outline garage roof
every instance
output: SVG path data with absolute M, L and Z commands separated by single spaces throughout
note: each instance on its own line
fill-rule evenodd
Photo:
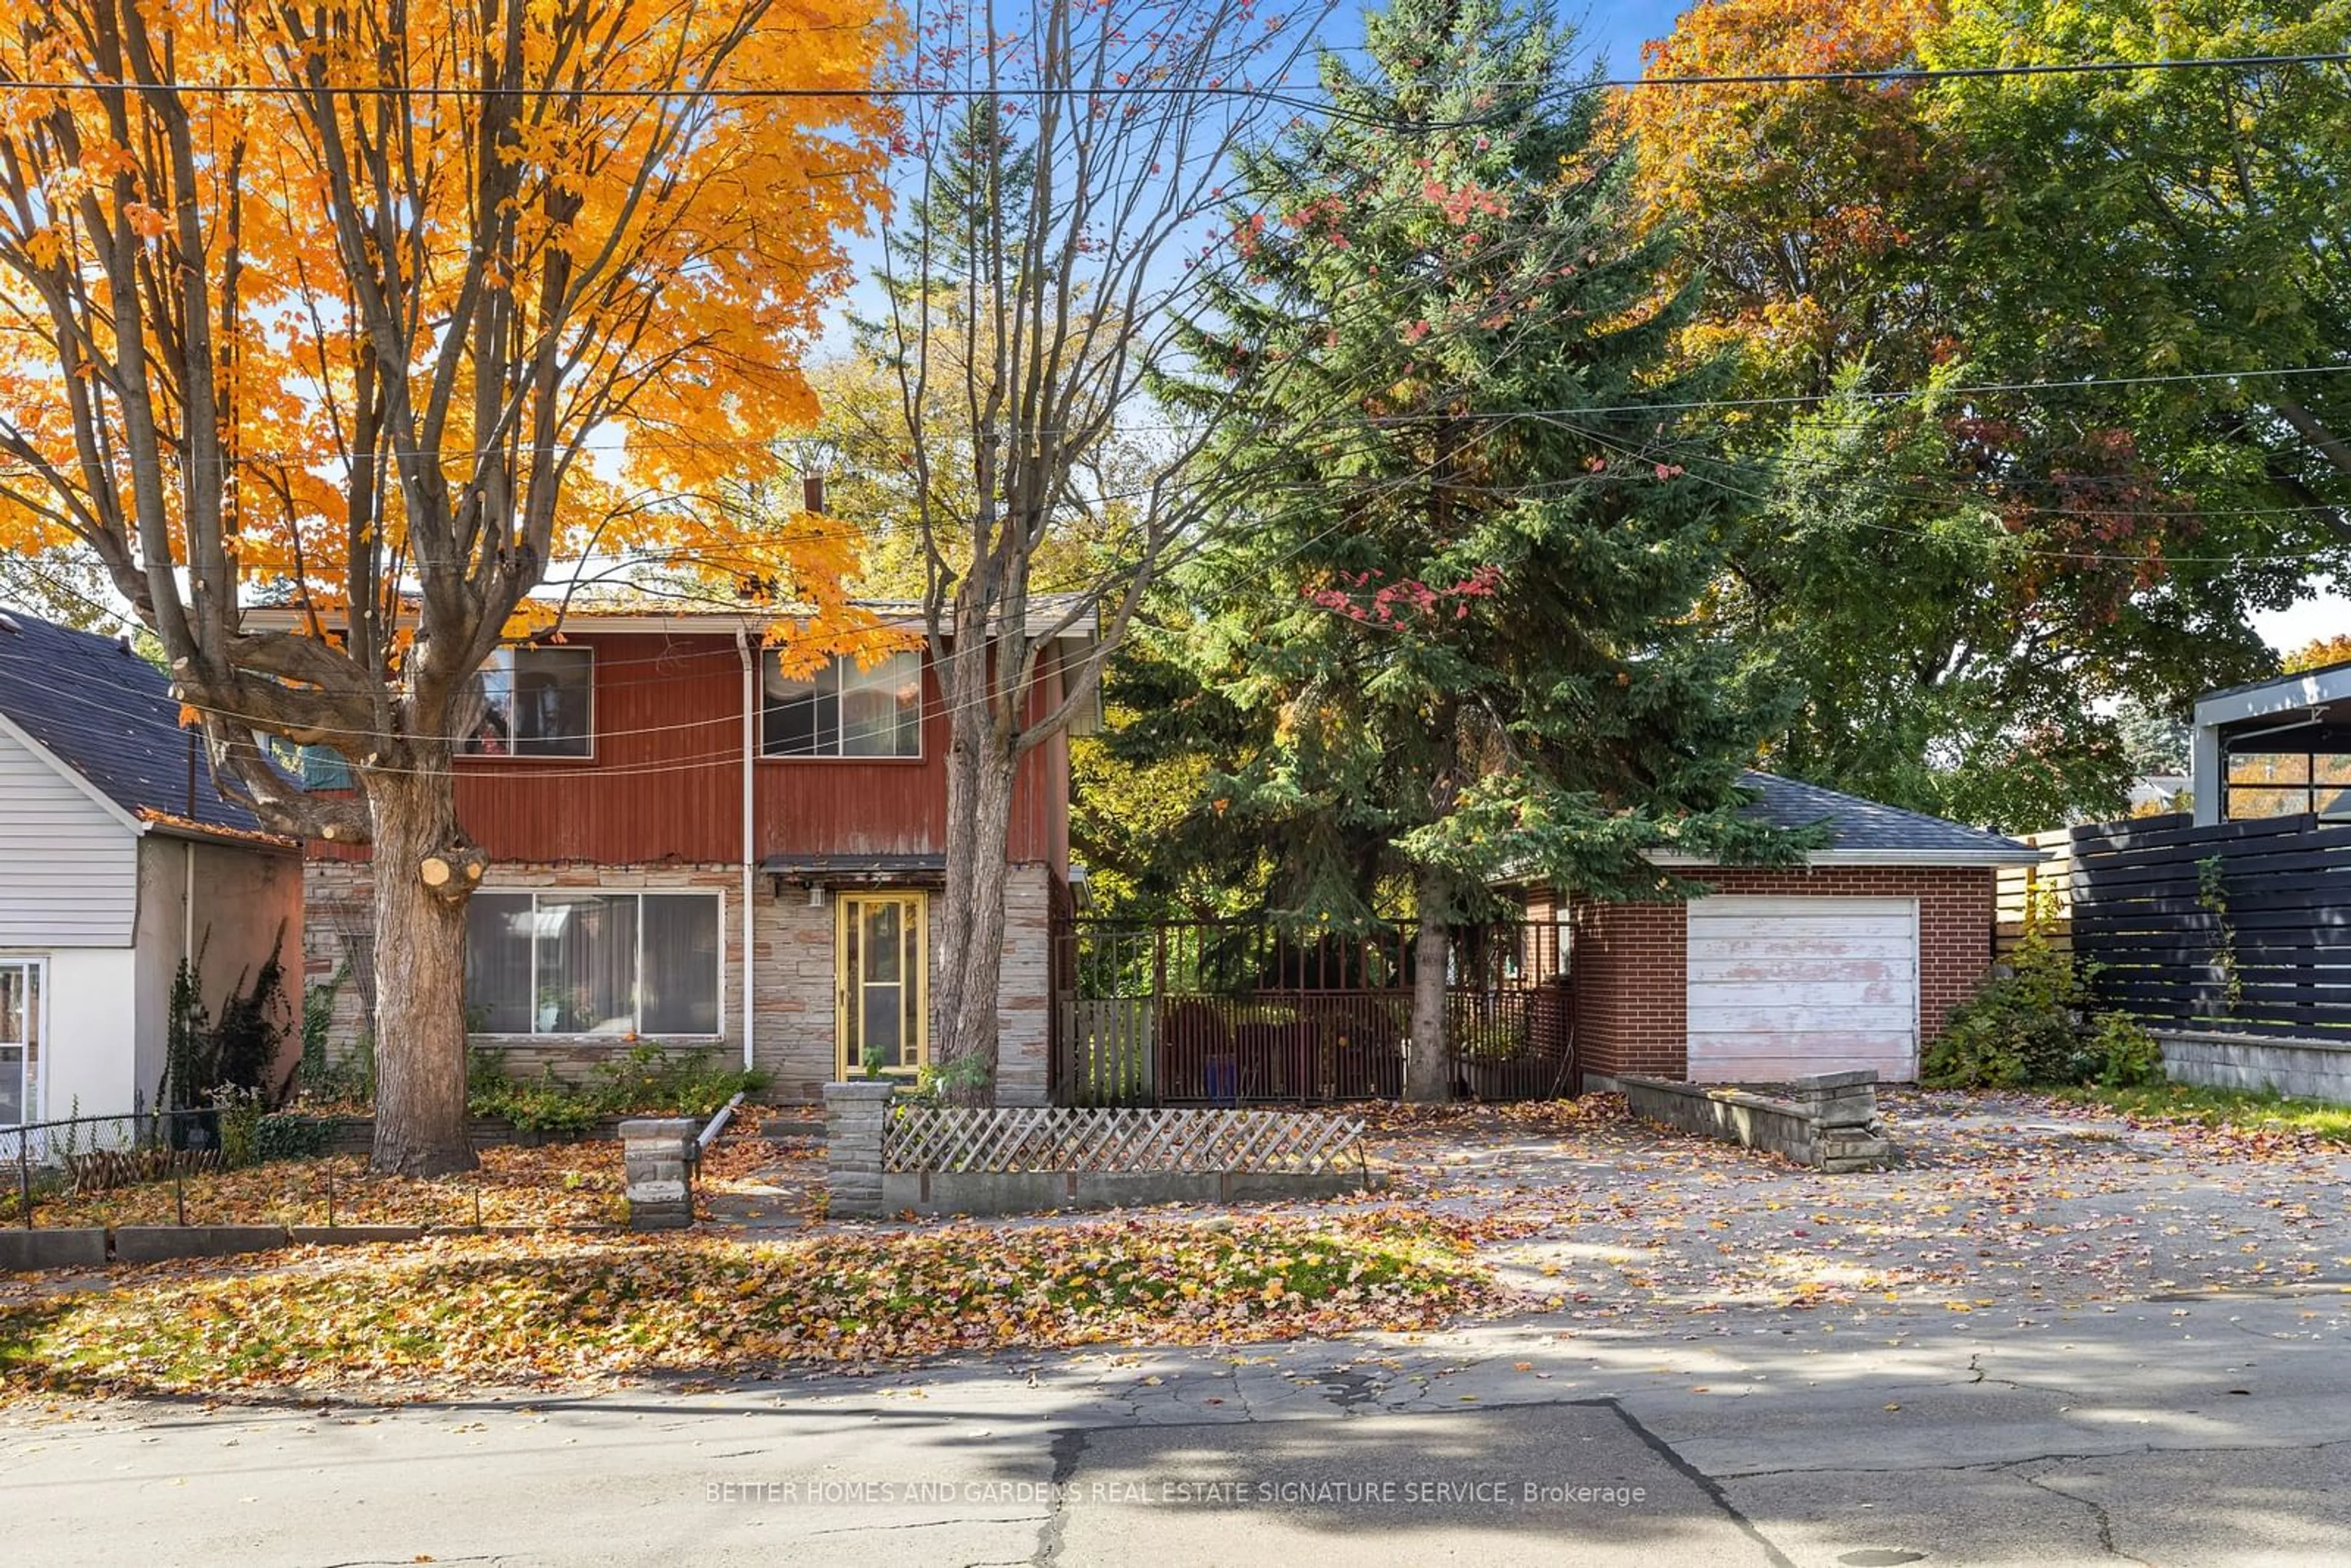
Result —
M 1788 830 L 1825 826 L 1831 838 L 1828 846 L 1811 854 L 1813 863 L 1949 865 L 1965 866 L 2038 863 L 2044 852 L 2012 839 L 1973 827 L 1771 774 L 1750 769 L 1742 778 L 1742 786 L 1760 796 L 1744 809 L 1743 815 Z

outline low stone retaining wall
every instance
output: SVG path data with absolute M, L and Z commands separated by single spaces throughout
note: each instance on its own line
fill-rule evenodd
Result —
M 841 1218 L 877 1218 L 902 1213 L 986 1216 L 1061 1209 L 1328 1197 L 1375 1186 L 1356 1152 L 1361 1122 L 1295 1112 L 1010 1108 L 893 1110 L 890 1084 L 849 1082 L 825 1086 L 829 1212 Z
M 1886 1167 L 1894 1155 L 1876 1118 L 1875 1071 L 1862 1070 L 1793 1080 L 1777 1094 L 1737 1087 L 1718 1087 L 1635 1076 L 1619 1077 L 1618 1085 L 1635 1113 L 1677 1129 L 1779 1155 L 1831 1174 Z
M 263 1225 L 177 1225 L 37 1228 L 0 1228 L 0 1273 L 241 1255 L 291 1246 L 347 1246 L 417 1240 L 427 1235 L 465 1235 L 538 1228 L 520 1227 L 440 1227 L 382 1225 L 320 1227 Z
M 1238 1172 L 1203 1173 L 1052 1171 L 883 1173 L 880 1213 L 985 1216 L 1067 1209 L 1140 1207 L 1173 1203 L 1220 1203 L 1331 1197 L 1366 1189 L 1368 1178 L 1358 1173 Z
M 2167 1075 L 2175 1082 L 2257 1092 L 2274 1088 L 2280 1094 L 2351 1104 L 2351 1041 L 2276 1039 L 2221 1032 L 2157 1032 Z
M 548 1134 L 520 1131 L 502 1118 L 474 1118 L 468 1122 L 469 1137 L 475 1149 L 505 1145 L 537 1146 L 558 1144 L 607 1141 L 618 1135 L 623 1117 L 601 1116 L 579 1134 Z M 374 1122 L 371 1116 L 333 1117 L 336 1124 L 323 1152 L 338 1155 L 367 1155 L 372 1152 Z

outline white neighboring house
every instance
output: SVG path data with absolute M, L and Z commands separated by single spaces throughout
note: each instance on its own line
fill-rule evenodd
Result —
M 302 944 L 301 862 L 296 842 L 263 831 L 250 813 L 216 792 L 193 731 L 183 728 L 164 676 L 120 641 L 0 612 L 0 1126 L 81 1115 L 118 1115 L 151 1108 L 163 1073 L 172 992 L 179 963 L 200 955 L 202 996 L 214 1016 L 281 944 L 292 1021 L 298 1021 Z M 299 1051 L 298 1030 L 290 1030 L 281 1075 Z

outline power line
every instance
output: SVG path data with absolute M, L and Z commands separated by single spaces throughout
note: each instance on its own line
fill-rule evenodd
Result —
M 1373 425 L 1477 422 L 1556 415 L 1609 415 L 1800 407 L 1844 401 L 1896 402 L 1933 396 L 1991 395 L 2351 373 L 2351 362 L 2337 364 L 2247 368 L 2117 376 L 2097 376 L 1742 397 L 1457 413 L 1437 410 L 1370 417 Z M 610 451 L 622 455 L 639 442 L 626 434 L 618 447 L 590 443 L 524 444 L 491 449 L 438 448 L 399 454 L 400 457 L 444 461 L 495 456 L 545 458 L 566 454 Z M 810 431 L 761 437 L 663 436 L 642 443 L 651 453 L 764 449 L 817 436 Z M 1195 424 L 1171 421 L 1114 421 L 1103 426 L 1105 434 L 1186 432 Z M 246 451 L 235 455 L 238 464 L 305 462 L 309 456 L 281 450 Z M 0 477 L 42 478 L 39 470 L 0 468 Z M 1038 434 L 1061 434 L 1061 426 L 1031 426 Z
M 2157 562 L 2183 565 L 2289 564 L 2312 561 L 2341 553 L 2351 544 L 2340 544 L 2304 552 L 2197 557 L 2158 551 L 2154 555 L 2047 549 L 2016 544 L 2006 541 L 2016 553 L 2037 559 L 2143 565 Z M 1709 467 L 1729 467 L 1769 481 L 1779 476 L 1770 466 L 1720 461 L 1685 444 L 1659 440 L 1635 446 L 1604 434 L 1556 421 L 1562 427 L 1637 462 L 1653 462 L 1655 454 L 1687 456 Z M 1994 500 L 1901 491 L 1849 481 L 1850 487 L 1890 500 L 1907 501 L 1957 510 L 1973 506 L 1996 510 Z M 1692 467 L 1684 470 L 1691 477 L 1752 502 L 1769 503 L 1768 490 L 1748 489 Z M 1934 535 L 1889 524 L 1858 522 L 1858 527 L 1890 535 L 1936 542 Z M 2064 507 L 2031 507 L 2032 513 L 2053 516 L 2107 516 L 2115 514 L 2073 512 Z M 2198 515 L 2190 508 L 2174 514 L 2134 513 L 2127 516 L 2172 516 L 2183 522 L 2194 521 Z M 1811 465 L 1823 474 L 1833 472 L 1826 464 Z
M 1667 75 L 1611 80 L 1597 85 L 1614 89 L 1672 88 L 1730 85 L 1787 85 L 1875 82 L 1901 83 L 1938 80 L 2214 69 L 2263 70 L 2293 66 L 2351 63 L 2351 51 L 2322 51 L 2290 55 L 2247 55 L 2174 57 L 2156 60 L 2063 61 L 1991 66 L 1885 68 L 1869 70 Z
M 1843 401 L 1900 401 L 1940 395 L 1969 396 L 2202 382 L 2233 380 L 2351 373 L 2351 363 L 2329 365 L 2271 368 L 1919 387 L 1872 392 L 1840 392 L 1559 408 L 1395 416 L 1394 423 L 1507 421 L 1511 419 L 1725 411 L 1778 407 L 1802 407 Z M 1386 418 L 1375 417 L 1373 423 L 1390 423 Z
M 486 99 L 498 99 L 727 100 L 789 99 L 915 101 L 987 99 L 1205 99 L 1259 101 L 1409 129 L 1468 128 L 1485 120 L 1450 122 L 1389 120 L 1357 115 L 1285 89 L 1237 85 L 1123 83 L 967 87 L 871 84 L 851 87 L 757 85 L 726 86 L 559 87 L 345 82 L 320 84 L 223 80 L 153 82 L 0 78 L 0 90 L 161 93 L 232 96 L 329 96 L 371 98 Z M 1859 83 L 1905 84 L 1942 80 L 2210 70 L 2262 71 L 2294 67 L 2351 64 L 2351 51 L 2319 51 L 2283 55 L 2246 55 L 1844 70 L 1649 75 L 1599 78 L 1570 84 L 1547 96 L 1579 96 L 1597 91 L 1721 87 Z M 1545 86 L 1548 79 L 1524 78 L 1487 84 L 1500 88 Z

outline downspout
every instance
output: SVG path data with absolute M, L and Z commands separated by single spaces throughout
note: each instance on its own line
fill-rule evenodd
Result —
M 757 667 L 746 629 L 738 624 L 735 635 L 743 670 L 741 838 L 742 852 L 741 925 L 742 956 L 742 1065 L 747 1071 L 754 1069 L 756 1018 L 754 975 L 754 904 L 758 862 L 755 836 L 755 788 Z

